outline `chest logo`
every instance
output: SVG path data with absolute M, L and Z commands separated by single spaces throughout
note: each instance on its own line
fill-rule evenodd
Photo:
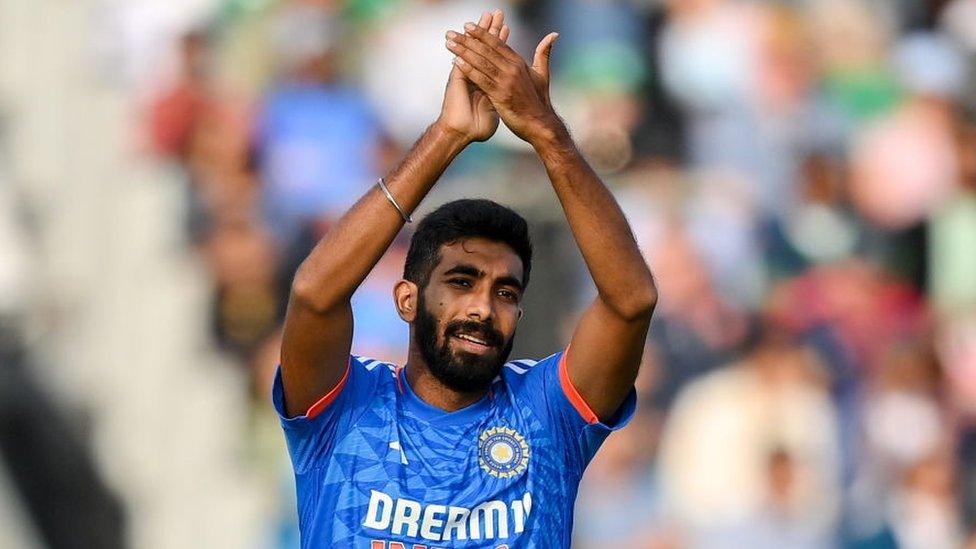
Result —
M 524 472 L 527 466 L 530 455 L 529 447 L 524 437 L 515 430 L 507 427 L 493 427 L 483 431 L 479 437 L 479 465 L 486 473 L 499 478 L 512 478 Z

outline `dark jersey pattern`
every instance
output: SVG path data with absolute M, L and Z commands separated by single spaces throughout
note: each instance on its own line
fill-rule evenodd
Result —
M 299 521 L 303 548 L 349 547 L 374 549 L 471 548 L 569 548 L 574 504 L 583 471 L 609 432 L 624 426 L 634 414 L 637 400 L 632 390 L 611 424 L 600 423 L 573 388 L 565 369 L 564 351 L 539 361 L 520 360 L 507 363 L 483 399 L 451 414 L 428 405 L 413 393 L 402 370 L 391 364 L 353 355 L 341 383 L 303 416 L 286 418 L 280 371 L 275 376 L 273 402 L 279 414 L 296 475 Z

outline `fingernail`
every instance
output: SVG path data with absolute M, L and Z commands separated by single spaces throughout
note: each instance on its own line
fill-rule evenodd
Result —
M 473 23 L 469 22 L 466 22 L 464 26 L 465 29 L 470 31 L 471 30 L 475 30 L 473 29 L 477 26 Z
M 447 40 L 446 42 L 446 46 L 449 48 L 453 48 L 457 46 L 457 43 L 451 40 Z
M 463 66 L 464 64 L 464 60 L 458 57 L 455 57 L 453 61 L 453 63 L 459 66 Z
M 447 33 L 447 37 L 450 39 L 455 39 L 458 35 L 456 32 L 452 31 L 448 31 Z

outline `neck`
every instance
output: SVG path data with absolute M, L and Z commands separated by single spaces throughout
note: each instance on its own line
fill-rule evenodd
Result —
M 453 412 L 468 406 L 478 401 L 485 395 L 486 391 L 478 391 L 470 393 L 456 391 L 446 386 L 431 373 L 419 350 L 415 349 L 411 346 L 405 371 L 405 380 L 416 395 L 427 404 L 447 412 Z

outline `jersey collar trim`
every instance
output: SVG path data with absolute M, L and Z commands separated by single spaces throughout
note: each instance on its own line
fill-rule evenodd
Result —
M 479 400 L 461 409 L 451 412 L 444 411 L 429 404 L 416 395 L 406 378 L 405 367 L 399 367 L 396 372 L 397 385 L 403 396 L 402 400 L 406 409 L 410 411 L 413 416 L 428 422 L 442 424 L 452 424 L 468 422 L 481 416 L 491 407 L 491 389 Z

